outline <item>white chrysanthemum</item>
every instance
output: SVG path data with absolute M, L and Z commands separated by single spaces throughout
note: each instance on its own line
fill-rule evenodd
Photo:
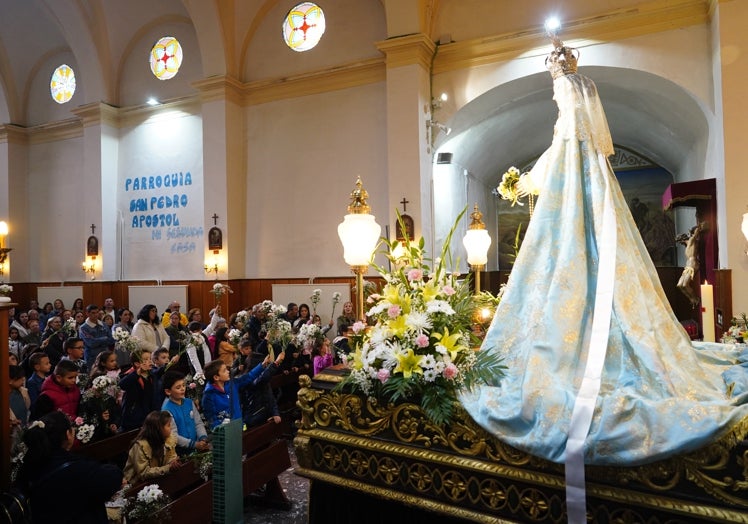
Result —
M 439 374 L 443 373 L 444 370 L 446 366 L 446 364 L 443 360 L 440 360 L 436 361 L 434 366 L 434 370 Z
M 423 373 L 423 377 L 426 382 L 433 382 L 436 378 L 438 376 L 437 372 L 433 369 L 425 369 Z
M 369 309 L 367 313 L 368 316 L 374 316 L 378 315 L 389 308 L 392 304 L 387 301 L 381 301 L 376 305 Z
M 436 360 L 433 354 L 427 354 L 422 357 L 419 366 L 425 369 L 429 369 L 434 368 L 436 364 Z
M 427 311 L 429 314 L 440 313 L 444 313 L 448 315 L 454 315 L 455 311 L 454 310 L 449 303 L 443 300 L 432 300 L 426 304 Z
M 448 351 L 445 346 L 444 347 L 441 343 L 437 343 L 434 347 L 437 352 L 442 355 L 443 358 L 446 357 L 448 358 Z
M 406 325 L 412 330 L 420 333 L 425 330 L 430 329 L 434 326 L 426 312 L 415 310 L 411 310 L 410 314 L 407 315 L 406 320 Z
M 377 325 L 372 328 L 369 334 L 369 340 L 372 345 L 379 345 L 387 342 L 388 332 L 386 325 Z

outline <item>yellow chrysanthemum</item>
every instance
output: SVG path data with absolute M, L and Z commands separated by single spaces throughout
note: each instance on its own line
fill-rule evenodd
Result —
M 467 349 L 465 345 L 459 343 L 462 334 L 458 333 L 450 335 L 448 326 L 444 328 L 444 333 L 433 332 L 431 336 L 438 340 L 443 347 L 448 351 L 451 359 L 455 360 L 459 352 Z
M 415 355 L 412 349 L 408 349 L 405 354 L 397 352 L 396 356 L 398 363 L 394 370 L 395 374 L 400 371 L 405 379 L 410 379 L 413 373 L 423 374 L 423 370 L 420 366 L 422 356 L 418 355 Z

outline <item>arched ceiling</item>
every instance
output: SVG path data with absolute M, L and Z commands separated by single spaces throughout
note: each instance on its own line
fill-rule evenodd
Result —
M 452 163 L 462 167 L 490 187 L 498 183 L 500 174 L 511 165 L 522 165 L 540 155 L 550 144 L 557 113 L 552 91 L 552 82 L 548 73 L 544 72 L 515 80 L 497 87 L 475 99 L 459 110 L 446 124 L 452 130 L 446 137 L 442 131 L 437 137 L 437 152 L 452 152 Z M 709 125 L 706 112 L 689 93 L 667 79 L 641 71 L 602 67 L 580 67 L 580 72 L 595 80 L 605 110 L 614 143 L 638 152 L 669 171 L 677 177 L 684 161 L 705 151 Z

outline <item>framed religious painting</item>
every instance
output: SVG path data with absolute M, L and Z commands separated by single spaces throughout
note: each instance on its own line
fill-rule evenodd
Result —
M 210 250 L 217 251 L 221 250 L 223 246 L 222 243 L 222 232 L 220 228 L 213 226 L 209 231 L 208 237 L 209 247 Z
M 99 252 L 99 243 L 97 237 L 93 235 L 88 237 L 87 244 L 87 249 L 86 254 L 93 257 L 98 256 Z

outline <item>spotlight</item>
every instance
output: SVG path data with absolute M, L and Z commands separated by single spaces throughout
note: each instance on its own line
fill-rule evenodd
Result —
M 553 35 L 557 33 L 561 26 L 560 20 L 557 17 L 553 16 L 546 19 L 544 24 L 544 28 L 549 35 Z

